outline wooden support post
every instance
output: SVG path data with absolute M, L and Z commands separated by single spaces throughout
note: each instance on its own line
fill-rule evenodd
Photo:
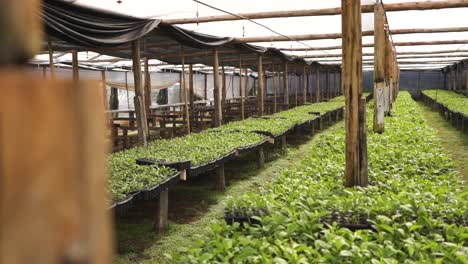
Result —
M 208 87 L 208 74 L 204 74 L 204 99 L 207 100 L 208 100 L 207 85 Z
M 307 70 L 305 66 L 303 69 L 303 104 L 306 104 L 307 102 L 307 87 L 308 79 Z
M 226 182 L 225 180 L 225 176 L 224 163 L 220 163 L 216 169 L 216 189 L 219 191 L 225 191 Z
M 218 51 L 215 47 L 215 49 L 213 49 L 213 74 L 214 86 L 213 90 L 214 98 L 214 116 L 215 114 L 214 122 L 214 126 L 217 127 L 221 125 L 222 121 L 222 115 L 221 100 L 220 87 L 219 68 L 219 64 Z
M 72 69 L 73 81 L 77 82 L 79 79 L 79 73 L 78 56 L 78 52 L 76 50 L 72 50 Z
M 390 113 L 390 95 L 391 89 L 392 75 L 391 77 L 392 69 L 391 71 L 392 65 L 392 44 L 389 37 L 389 31 L 387 30 L 386 29 L 385 40 L 384 62 L 385 66 L 385 85 L 384 89 L 385 103 L 385 113 L 388 114 Z
M 262 168 L 264 166 L 265 160 L 264 150 L 263 147 L 260 147 L 258 150 L 258 168 Z
M 286 135 L 282 135 L 281 138 L 281 146 L 282 150 L 287 150 L 287 140 Z
M 263 116 L 264 114 L 264 89 L 265 91 L 264 83 L 264 79 L 263 64 L 262 57 L 260 54 L 258 57 L 258 84 L 259 88 L 258 95 L 258 114 L 259 116 Z
M 134 99 L 135 111 L 137 120 L 138 138 L 138 143 L 141 145 L 146 145 L 148 137 L 148 126 L 145 108 L 144 99 L 144 90 L 141 83 L 141 75 L 140 52 L 140 40 L 136 40 L 132 42 L 132 55 L 133 67 L 134 79 L 135 95 Z
M 108 110 L 109 106 L 107 102 L 108 102 L 107 84 L 106 79 L 106 71 L 104 70 L 105 71 L 101 71 L 101 79 L 103 95 L 103 99 L 104 109 L 107 110 Z
M 285 103 L 287 110 L 289 107 L 289 88 L 288 71 L 288 65 L 286 62 L 284 65 L 284 73 L 283 77 L 284 87 L 284 105 Z
M 244 97 L 244 93 L 242 75 L 242 58 L 240 58 L 239 63 L 239 85 L 240 103 L 240 110 L 241 120 L 244 120 L 245 118 L 245 114 Z M 247 73 L 247 69 L 245 69 L 245 73 L 246 77 L 244 78 L 248 78 Z
M 292 76 L 296 76 L 297 77 L 296 80 L 297 78 L 297 83 L 294 88 L 295 94 L 295 105 L 297 108 L 298 104 L 298 92 L 300 84 L 299 80 L 300 77 L 295 74 Z M 296 72 L 295 69 L 294 72 Z
M 48 48 L 49 60 L 50 76 L 52 80 L 55 79 L 55 68 L 54 64 L 53 49 L 52 42 L 49 37 L 48 40 Z
M 181 92 L 183 92 L 184 108 L 184 113 L 186 129 L 186 133 L 189 134 L 191 133 L 190 115 L 189 102 L 189 92 L 186 86 L 186 80 L 185 63 L 185 59 L 184 50 L 182 46 L 181 49 L 181 60 L 182 64 L 181 83 Z
M 359 166 L 360 174 L 356 185 L 364 187 L 368 185 L 368 164 L 367 141 L 367 132 L 366 109 L 366 98 L 361 96 L 359 107 L 359 150 L 360 148 L 359 157 Z
M 278 89 L 277 84 L 278 84 L 276 80 L 276 74 L 274 64 L 271 65 L 272 70 L 272 74 L 273 74 L 272 78 L 273 84 L 274 98 L 273 113 L 276 113 L 278 111 L 277 106 L 277 97 Z
M 345 157 L 346 155 L 345 180 L 345 186 L 349 187 L 359 185 L 363 186 L 364 180 L 361 178 L 365 176 L 362 170 L 366 168 L 363 158 L 364 146 L 359 128 L 359 116 L 362 93 L 362 38 L 361 13 L 360 0 L 342 0 L 342 30 L 343 34 L 342 43 L 342 52 L 343 56 L 342 73 L 343 79 L 342 83 L 345 93 L 345 107 L 346 111 L 345 118 L 346 144 Z
M 382 5 L 380 2 L 375 5 L 374 24 L 374 70 L 374 92 L 373 94 L 375 103 L 374 108 L 373 128 L 374 132 L 380 133 L 384 132 L 385 101 L 385 96 L 384 92 L 385 86 L 385 48 L 386 44 L 385 37 L 385 28 L 384 23 L 385 19 L 384 14 L 384 10 Z
M 147 116 L 148 118 L 151 114 L 151 112 L 150 108 L 152 103 L 152 99 L 151 94 L 152 94 L 151 89 L 151 78 L 149 70 L 149 58 L 146 57 L 144 63 L 144 67 L 145 79 L 144 77 L 145 83 L 145 108 Z
M 226 109 L 226 102 L 227 88 L 226 79 L 225 68 L 226 67 L 222 66 L 222 73 L 221 71 L 222 77 L 222 90 L 221 97 L 222 95 L 221 102 L 221 106 L 223 114 L 224 116 Z
M 309 102 L 313 103 L 313 92 L 311 80 L 311 72 L 310 67 L 307 73 L 307 88 L 309 92 L 310 98 L 309 97 Z
M 321 97 L 320 84 L 320 71 L 319 67 L 317 67 L 316 72 L 316 101 L 317 103 L 321 101 Z
M 335 87 L 334 92 L 334 97 L 337 97 L 340 93 L 339 77 L 339 73 L 337 72 L 335 72 L 334 75 L 335 79 L 334 83 Z
M 155 218 L 155 229 L 159 235 L 165 232 L 167 228 L 168 224 L 168 204 L 169 200 L 168 197 L 169 189 L 165 188 L 164 190 L 160 192 L 159 197 L 157 204 L 157 208 Z
M 10 70 L 0 73 L 2 97 L 0 95 L 0 186 L 0 263 L 18 264 L 25 263 L 45 264 L 54 263 L 111 263 L 113 256 L 111 217 L 106 189 L 106 178 L 105 167 L 107 146 L 105 136 L 106 132 L 100 86 L 96 83 L 59 80 L 46 80 L 29 74 L 25 71 L 14 71 Z M 31 8 L 28 6 L 21 6 L 18 8 Z
M 327 100 L 330 100 L 331 98 L 331 81 L 330 77 L 331 73 L 328 69 L 326 72 L 326 77 L 327 93 Z
M 193 66 L 191 63 L 189 66 L 189 103 L 190 103 L 189 107 L 190 111 L 190 115 L 188 116 L 192 117 L 193 116 L 194 106 L 194 79 L 193 70 Z

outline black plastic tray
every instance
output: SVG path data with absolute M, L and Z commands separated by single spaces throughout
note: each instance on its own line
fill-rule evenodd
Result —
M 138 194 L 140 192 L 135 192 L 124 199 L 120 201 L 116 202 L 115 202 L 109 207 L 108 208 L 109 210 L 113 210 L 116 215 L 122 215 L 128 212 L 128 210 L 132 207 L 133 203 L 134 196 Z
M 151 200 L 159 197 L 159 194 L 166 189 L 175 186 L 180 180 L 180 172 L 179 172 L 174 175 L 168 178 L 162 182 L 152 187 L 145 189 L 141 190 L 138 194 L 134 195 L 135 199 L 140 200 Z
M 175 170 L 180 171 L 185 170 L 191 167 L 191 161 L 168 162 L 166 161 L 156 161 L 146 158 L 140 158 L 135 160 L 138 165 L 156 165 L 163 166 L 175 169 Z
M 242 155 L 247 154 L 256 150 L 264 146 L 269 143 L 268 140 L 266 140 L 262 142 L 261 143 L 248 146 L 240 148 L 237 149 L 237 153 L 238 155 Z
M 228 154 L 217 159 L 206 163 L 195 166 L 190 167 L 190 168 L 187 172 L 188 177 L 195 177 L 203 173 L 214 170 L 220 163 L 224 163 L 236 157 L 236 151 L 233 151 Z

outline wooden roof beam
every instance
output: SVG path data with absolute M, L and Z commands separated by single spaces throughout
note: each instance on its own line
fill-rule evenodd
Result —
M 334 8 L 300 10 L 278 11 L 247 13 L 236 14 L 236 16 L 230 15 L 226 15 L 210 16 L 194 18 L 189 18 L 171 19 L 163 20 L 164 23 L 171 24 L 186 24 L 228 21 L 250 19 L 261 19 L 274 18 L 295 17 L 316 16 L 341 15 L 341 7 L 336 7 Z M 385 9 L 387 12 L 416 10 L 428 10 L 452 8 L 457 8 L 468 7 L 468 1 L 464 0 L 446 0 L 448 1 L 432 2 L 427 1 L 419 2 L 413 2 L 399 3 L 385 4 Z M 361 5 L 361 13 L 374 13 L 374 4 L 371 5 Z

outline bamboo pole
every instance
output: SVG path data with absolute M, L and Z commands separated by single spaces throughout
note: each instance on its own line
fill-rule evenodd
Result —
M 259 116 L 263 116 L 264 112 L 264 89 L 265 91 L 264 82 L 264 77 L 263 66 L 262 57 L 260 54 L 258 57 L 258 82 L 259 90 L 257 95 L 258 97 L 258 104 L 259 104 L 258 108 Z
M 374 22 L 374 30 L 376 33 L 374 36 L 374 90 L 373 94 L 374 98 L 374 109 L 373 128 L 374 132 L 379 133 L 383 133 L 385 125 L 384 115 L 385 111 L 385 50 L 385 27 L 384 23 L 385 19 L 385 15 L 383 7 L 380 2 L 375 5 Z
M 284 86 L 284 104 L 285 104 L 287 109 L 289 109 L 289 88 L 288 71 L 288 65 L 286 62 L 284 65 L 284 70 L 283 74 L 284 74 L 283 78 Z
M 342 28 L 343 36 L 342 41 L 343 51 L 342 49 L 343 57 L 342 73 L 343 79 L 342 83 L 345 94 L 345 112 L 346 147 L 345 154 L 346 158 L 345 177 L 345 186 L 349 187 L 358 185 L 362 186 L 366 186 L 367 180 L 365 168 L 367 168 L 367 158 L 363 155 L 366 151 L 364 143 L 366 139 L 362 137 L 364 131 L 361 131 L 360 126 L 363 114 L 360 115 L 360 110 L 363 106 L 362 98 L 362 44 L 361 27 L 360 0 L 342 0 L 342 6 L 343 10 L 342 17 Z
M 79 78 L 79 73 L 78 56 L 78 52 L 76 50 L 72 50 L 72 70 L 73 80 L 74 82 L 78 82 Z
M 213 49 L 213 71 L 214 89 L 213 94 L 214 92 L 214 116 L 215 114 L 214 122 L 214 126 L 217 127 L 221 125 L 222 121 L 222 115 L 221 100 L 220 87 L 219 68 L 219 64 L 218 51 L 215 47 L 215 49 Z
M 147 145 L 148 133 L 148 127 L 144 101 L 144 90 L 141 84 L 141 80 L 140 47 L 140 40 L 136 40 L 132 42 L 132 53 L 133 67 L 134 79 L 135 95 L 134 100 L 135 110 L 137 121 L 138 137 L 138 141 L 140 145 Z
M 186 24 L 203 23 L 221 21 L 226 21 L 250 19 L 263 19 L 270 18 L 293 17 L 316 16 L 338 15 L 342 14 L 340 6 L 335 8 L 316 9 L 304 10 L 272 11 L 268 12 L 244 13 L 233 15 L 224 15 L 201 17 L 192 18 L 170 19 L 164 20 L 165 23 L 170 24 Z M 397 11 L 420 10 L 429 10 L 451 8 L 455 8 L 468 7 L 468 2 L 464 0 L 447 0 L 449 1 L 431 2 L 412 2 L 400 3 L 386 4 L 384 9 L 388 12 Z M 374 10 L 374 5 L 362 5 L 362 13 L 372 13 Z

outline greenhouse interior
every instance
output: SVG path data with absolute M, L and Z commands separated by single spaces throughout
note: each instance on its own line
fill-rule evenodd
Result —
M 0 264 L 169 263 L 445 263 L 468 264 L 468 0 L 295 0 L 259 0 L 255 1 L 197 0 L 152 1 L 148 0 L 6 0 L 0 18 L 3 37 L 0 54 L 2 82 L 0 108 Z

